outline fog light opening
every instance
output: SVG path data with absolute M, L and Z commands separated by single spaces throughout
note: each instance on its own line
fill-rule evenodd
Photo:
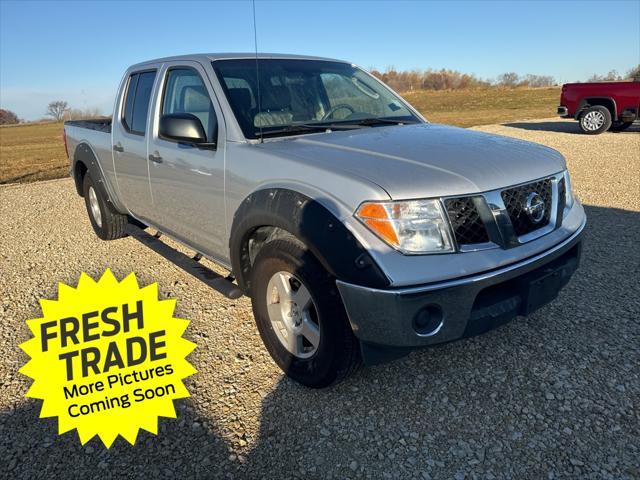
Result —
M 443 316 L 442 309 L 437 305 L 427 305 L 417 312 L 413 319 L 413 327 L 417 334 L 421 336 L 433 336 L 440 330 L 443 324 Z

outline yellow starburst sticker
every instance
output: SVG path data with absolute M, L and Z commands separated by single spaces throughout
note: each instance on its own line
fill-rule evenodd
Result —
M 40 417 L 58 417 L 58 430 L 60 435 L 75 428 L 83 445 L 97 434 L 108 449 L 119 434 L 134 445 L 140 427 L 157 435 L 159 416 L 176 418 L 173 400 L 190 396 L 182 380 L 196 372 L 186 357 L 196 346 L 182 337 L 189 321 L 173 317 L 176 300 L 159 300 L 157 282 L 140 289 L 134 272 L 119 282 L 108 268 L 97 282 L 83 272 L 76 288 L 60 283 L 58 300 L 40 300 L 43 317 L 26 321 L 34 337 L 19 346 L 32 358 L 19 371 L 34 380 L 26 396 L 43 400 Z

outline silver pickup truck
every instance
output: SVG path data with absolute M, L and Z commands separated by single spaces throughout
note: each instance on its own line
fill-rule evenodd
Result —
M 396 358 L 414 349 L 482 333 L 520 315 L 527 315 L 556 297 L 578 266 L 586 214 L 573 195 L 564 157 L 553 149 L 519 140 L 430 123 L 397 94 L 354 64 L 336 60 L 288 55 L 213 54 L 163 58 L 134 65 L 125 72 L 116 97 L 112 120 L 65 122 L 65 139 L 77 192 L 84 197 L 91 223 L 99 238 L 109 240 L 131 235 L 230 297 L 249 295 L 260 336 L 275 362 L 292 378 L 310 387 L 323 387 L 345 378 L 362 360 L 369 365 Z M 193 259 L 171 249 L 158 238 L 162 233 L 195 251 Z M 228 277 L 218 276 L 198 262 L 203 255 L 229 271 Z

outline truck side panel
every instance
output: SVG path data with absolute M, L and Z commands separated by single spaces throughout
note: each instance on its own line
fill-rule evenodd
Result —
M 111 143 L 111 134 L 98 130 L 94 130 L 65 124 L 64 128 L 66 135 L 71 167 L 70 174 L 76 182 L 78 193 L 82 195 L 82 183 L 81 173 L 83 169 L 87 169 L 94 176 L 100 176 L 103 184 L 108 197 L 119 212 L 126 213 L 126 208 L 121 201 L 117 193 L 115 173 L 113 166 Z M 95 165 L 90 165 L 93 159 Z
M 596 104 L 593 99 L 610 100 L 613 104 L 613 109 L 612 116 L 613 120 L 618 120 L 618 117 L 626 110 L 634 110 L 637 115 L 640 104 L 640 82 L 601 82 L 597 83 L 571 84 L 563 85 L 560 104 L 567 107 L 567 114 L 572 117 L 577 118 L 582 108 L 591 103 Z

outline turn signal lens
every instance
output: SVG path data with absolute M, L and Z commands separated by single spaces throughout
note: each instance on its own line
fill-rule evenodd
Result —
M 369 218 L 382 219 L 386 220 L 388 218 L 387 213 L 383 205 L 378 203 L 365 203 L 361 205 L 358 211 L 358 216 L 362 218 Z
M 572 208 L 574 201 L 574 194 L 573 194 L 569 171 L 565 169 L 564 173 L 565 185 L 565 195 L 566 193 L 565 206 L 567 208 Z
M 453 251 L 453 244 L 449 230 L 449 226 L 439 201 L 432 199 L 426 200 L 417 200 L 390 202 L 365 202 L 357 210 L 356 217 L 374 233 L 391 246 L 406 254 L 440 253 Z

